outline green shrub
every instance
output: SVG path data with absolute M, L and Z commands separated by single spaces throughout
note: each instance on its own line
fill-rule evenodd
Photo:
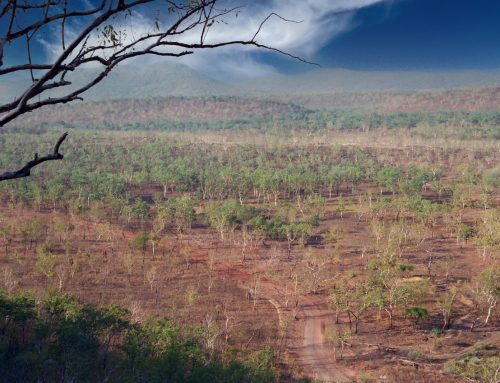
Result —
M 483 182 L 488 186 L 495 188 L 500 187 L 500 167 L 496 167 L 488 170 L 483 173 Z
M 0 322 L 3 326 L 0 336 L 0 382 L 23 383 L 70 381 L 75 382 L 127 382 L 216 383 L 223 382 L 256 383 L 268 383 L 277 381 L 276 358 L 272 348 L 250 353 L 244 358 L 223 357 L 206 349 L 203 332 L 164 318 L 149 320 L 139 324 L 131 322 L 129 311 L 116 305 L 101 307 L 91 304 L 83 304 L 69 295 L 50 294 L 45 300 L 37 303 L 34 298 L 26 294 L 11 296 L 0 289 Z
M 428 359 L 428 358 L 422 350 L 418 349 L 413 349 L 409 350 L 407 355 L 409 359 L 413 361 L 424 360 Z
M 415 307 L 410 307 L 406 308 L 405 312 L 406 316 L 410 318 L 416 323 L 421 320 L 428 318 L 429 315 L 427 309 L 424 308 L 419 306 L 413 306 Z
M 398 269 L 402 271 L 412 271 L 414 269 L 413 265 L 407 264 L 398 264 Z
M 431 333 L 434 337 L 438 338 L 442 336 L 442 332 L 441 330 L 437 328 L 433 328 L 431 331 Z
M 493 382 L 497 381 L 496 378 L 500 364 L 500 356 L 483 357 L 478 355 L 472 354 L 474 355 L 468 355 L 445 363 L 444 368 L 445 372 L 470 381 L 489 382 Z
M 470 239 L 476 235 L 477 231 L 476 227 L 471 225 L 463 224 L 461 224 L 457 229 L 457 239 L 467 242 Z

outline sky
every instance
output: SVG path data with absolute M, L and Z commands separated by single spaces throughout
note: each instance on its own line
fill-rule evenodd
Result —
M 339 66 L 353 69 L 374 70 L 401 70 L 416 69 L 423 70 L 446 69 L 500 69 L 500 0 L 405 0 L 379 4 L 362 9 L 354 17 L 350 29 L 335 37 L 318 52 L 317 58 L 324 66 Z
M 248 10 L 257 20 L 267 12 L 275 11 L 286 18 L 302 21 L 302 24 L 285 23 L 275 18 L 264 28 L 263 41 L 321 65 L 324 68 L 342 68 L 354 70 L 380 71 L 395 70 L 471 70 L 500 69 L 500 0 L 305 0 L 260 1 L 262 13 Z M 283 57 L 257 52 L 249 53 L 229 51 L 223 64 L 213 64 L 213 70 L 205 69 L 206 62 L 216 63 L 217 57 L 214 52 L 213 58 L 190 58 L 185 60 L 191 65 L 217 76 L 222 70 L 226 75 L 236 72 L 236 76 L 253 76 L 264 75 L 271 72 L 286 73 L 310 70 L 311 67 Z
M 222 0 L 226 6 L 244 5 L 237 17 L 233 15 L 227 16 L 223 22 L 214 26 L 208 36 L 208 42 L 215 42 L 230 38 L 251 38 L 262 20 L 272 12 L 296 22 L 287 22 L 274 16 L 267 21 L 258 36 L 258 41 L 317 63 L 324 68 L 342 68 L 356 70 L 427 70 L 500 69 L 500 0 Z M 279 55 L 250 48 L 232 47 L 225 49 L 199 53 L 179 60 L 196 69 L 219 78 L 240 78 L 264 76 L 275 73 L 290 73 L 309 70 L 313 67 Z M 37 46 L 33 48 L 35 60 L 48 62 L 60 53 L 59 33 L 56 29 L 43 31 L 36 39 Z M 149 31 L 153 23 L 152 13 L 145 9 L 127 20 L 123 27 L 128 31 L 128 37 Z M 24 45 L 15 44 L 5 51 L 6 64 L 18 62 L 24 50 Z M 71 39 L 83 24 L 74 23 L 67 26 L 67 39 Z M 78 0 L 72 3 L 90 7 L 96 0 Z M 196 38 L 195 32 L 187 40 Z M 141 64 L 149 60 L 143 60 L 134 62 Z

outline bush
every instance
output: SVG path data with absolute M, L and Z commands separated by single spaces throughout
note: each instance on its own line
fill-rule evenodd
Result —
M 348 275 L 352 278 L 356 278 L 358 275 L 358 271 L 353 269 L 354 270 L 349 270 Z
M 413 265 L 407 264 L 398 264 L 398 266 L 399 270 L 404 271 L 412 271 L 414 269 Z
M 437 328 L 433 328 L 431 331 L 431 333 L 434 337 L 438 338 L 442 336 L 442 332 L 441 330 Z
M 457 239 L 461 240 L 466 242 L 473 237 L 474 237 L 477 232 L 477 230 L 475 226 L 465 224 L 461 224 L 457 229 Z
M 415 323 L 417 323 L 422 320 L 428 318 L 428 313 L 427 309 L 424 308 L 419 306 L 413 306 L 415 307 L 410 307 L 406 308 L 405 312 L 406 316 L 407 316 L 412 319 Z
M 477 355 L 468 355 L 445 363 L 444 368 L 445 372 L 468 380 L 484 382 L 495 382 L 498 369 L 500 365 L 500 356 L 485 357 Z
M 483 175 L 483 182 L 488 186 L 495 188 L 500 187 L 500 167 L 495 167 L 484 172 Z
M 409 359 L 413 361 L 424 360 L 428 359 L 428 358 L 422 350 L 418 349 L 413 349 L 409 350 L 407 355 Z

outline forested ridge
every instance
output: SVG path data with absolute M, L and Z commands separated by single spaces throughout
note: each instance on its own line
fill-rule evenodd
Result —
M 387 111 L 367 108 L 351 109 L 310 109 L 291 102 L 285 102 L 274 99 L 213 96 L 211 97 L 177 97 L 144 99 L 114 100 L 62 106 L 36 112 L 24 117 L 10 127 L 12 130 L 25 129 L 33 131 L 44 131 L 50 126 L 59 126 L 65 128 L 76 128 L 116 130 L 196 131 L 201 130 L 224 131 L 238 131 L 242 129 L 255 129 L 261 131 L 279 130 L 285 133 L 290 130 L 362 132 L 368 132 L 374 130 L 412 130 L 413 134 L 428 138 L 435 136 L 466 139 L 499 138 L 500 113 L 494 110 L 476 110 L 444 109 L 432 111 L 418 110 L 403 112 L 394 112 L 391 105 Z

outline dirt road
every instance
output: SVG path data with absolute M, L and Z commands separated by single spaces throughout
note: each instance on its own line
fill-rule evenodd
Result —
M 296 320 L 292 320 L 294 334 L 301 334 L 302 340 L 301 344 L 289 346 L 289 351 L 302 374 L 318 382 L 331 383 L 338 383 L 355 382 L 355 372 L 349 369 L 341 367 L 333 361 L 332 353 L 324 343 L 324 332 L 327 325 L 333 323 L 333 314 L 330 310 L 321 307 L 319 300 L 311 296 L 301 297 L 300 308 L 296 316 Z M 267 300 L 276 308 L 280 322 L 285 320 L 284 316 L 289 310 L 281 305 L 283 287 L 262 278 L 260 282 L 261 297 Z M 252 280 L 252 274 L 235 265 L 227 263 L 220 263 L 217 268 L 218 272 L 229 276 L 241 284 L 241 288 L 247 288 L 248 281 Z
M 301 350 L 297 353 L 298 357 L 298 362 L 310 375 L 314 379 L 321 382 L 336 383 L 351 382 L 355 380 L 347 376 L 347 374 L 352 375 L 351 372 L 341 368 L 333 362 L 331 351 L 326 346 L 324 340 L 324 332 L 327 325 L 333 323 L 332 314 L 329 310 L 323 309 L 314 302 L 313 299 L 307 299 L 302 307 L 302 315 L 298 318 L 304 321 L 304 325 L 303 344 Z

